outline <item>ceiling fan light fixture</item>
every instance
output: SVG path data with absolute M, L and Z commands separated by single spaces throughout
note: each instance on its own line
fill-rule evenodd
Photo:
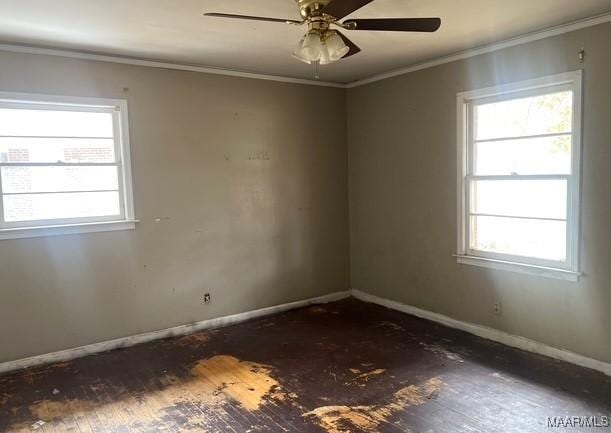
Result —
M 337 61 L 341 59 L 348 53 L 350 49 L 336 31 L 330 31 L 325 41 L 325 43 L 328 53 L 329 63 Z
M 327 45 L 323 42 L 322 46 L 321 46 L 319 62 L 322 65 L 326 65 L 335 61 L 331 59 L 329 51 Z
M 304 56 L 308 61 L 313 62 L 319 61 L 321 59 L 323 48 L 324 48 L 321 36 L 318 32 L 310 32 L 304 37 L 302 47 Z
M 294 51 L 293 56 L 304 63 L 311 64 L 318 61 L 321 65 L 325 65 L 336 62 L 346 55 L 349 49 L 340 36 L 336 31 L 331 31 L 324 33 L 317 31 L 310 31 L 303 37 Z
M 305 37 L 301 39 L 292 55 L 294 58 L 307 64 L 311 64 L 313 62 L 307 58 L 303 47 L 304 43 Z

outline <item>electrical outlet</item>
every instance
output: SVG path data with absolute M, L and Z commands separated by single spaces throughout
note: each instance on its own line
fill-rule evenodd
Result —
M 204 303 L 208 304 L 209 303 L 211 302 L 211 297 L 210 293 L 205 293 L 204 296 Z
M 493 311 L 495 315 L 501 315 L 502 313 L 502 307 L 500 302 L 495 302 L 493 305 Z

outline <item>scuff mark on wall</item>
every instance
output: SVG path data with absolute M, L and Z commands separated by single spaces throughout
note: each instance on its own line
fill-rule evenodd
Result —
M 262 152 L 255 152 L 249 155 L 248 160 L 253 161 L 266 161 L 270 160 L 270 158 L 269 153 L 265 151 L 260 151 Z

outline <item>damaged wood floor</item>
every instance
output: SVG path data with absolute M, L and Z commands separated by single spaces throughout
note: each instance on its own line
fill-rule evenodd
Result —
M 352 299 L 301 309 L 217 330 L 153 342 L 41 368 L 35 368 L 0 376 L 0 432 L 216 432 L 220 433 L 265 432 L 333 433 L 400 432 L 452 433 L 469 432 L 495 433 L 518 432 L 532 433 L 565 429 L 547 427 L 547 417 L 611 416 L 611 378 L 595 372 L 513 349 L 378 306 Z M 592 428 L 571 428 L 566 431 L 592 431 Z

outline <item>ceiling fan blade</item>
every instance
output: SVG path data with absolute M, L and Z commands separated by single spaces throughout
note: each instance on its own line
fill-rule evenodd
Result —
M 323 12 L 337 19 L 341 19 L 364 6 L 372 2 L 374 0 L 332 0 L 323 10 Z
M 377 19 L 351 19 L 344 22 L 348 29 L 353 30 L 390 31 L 419 32 L 434 32 L 438 30 L 441 25 L 441 18 L 379 18 Z
M 258 21 L 273 22 L 285 23 L 290 24 L 302 24 L 302 22 L 297 20 L 274 18 L 254 16 L 240 15 L 220 13 L 204 13 L 204 16 L 235 19 L 252 20 Z
M 346 58 L 358 53 L 362 50 L 361 49 L 347 37 L 343 34 L 341 32 L 337 31 L 338 35 L 342 38 L 343 42 L 349 47 L 349 51 L 341 58 Z

